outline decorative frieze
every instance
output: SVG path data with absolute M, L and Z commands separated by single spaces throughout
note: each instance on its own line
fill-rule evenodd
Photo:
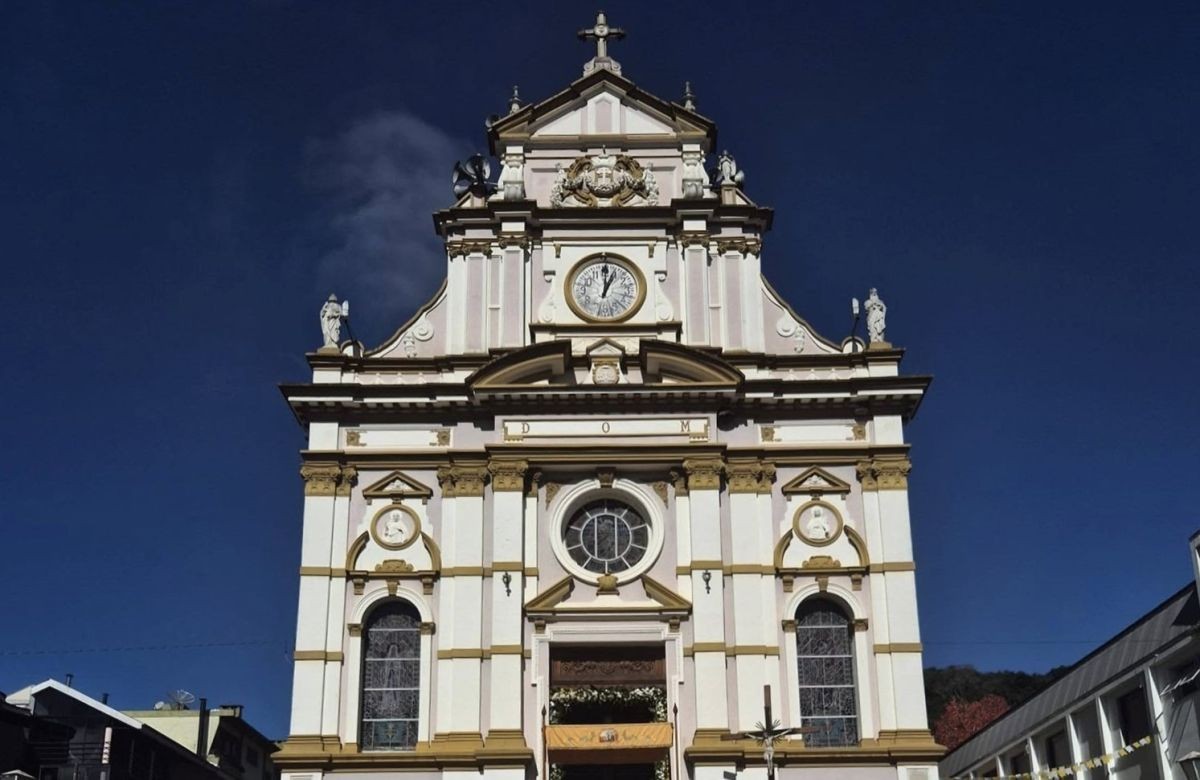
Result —
M 719 489 L 724 465 L 720 458 L 690 458 L 683 461 L 683 466 L 686 476 L 688 490 Z
M 454 465 L 438 468 L 438 480 L 444 498 L 480 496 L 484 495 L 484 486 L 488 477 L 488 467 L 480 465 Z
M 528 469 L 528 462 L 524 460 L 493 460 L 488 463 L 488 470 L 491 476 L 492 487 L 494 491 L 524 491 L 525 485 L 525 475 Z
M 305 482 L 304 495 L 309 496 L 348 496 L 357 477 L 357 470 L 352 467 L 333 464 L 304 464 L 299 471 Z
M 859 462 L 856 467 L 856 472 L 864 490 L 907 490 L 907 478 L 911 468 L 911 463 L 908 458 L 903 457 L 875 458 L 871 460 Z
M 774 465 L 760 461 L 730 461 L 726 468 L 726 474 L 730 493 L 770 493 L 776 470 Z

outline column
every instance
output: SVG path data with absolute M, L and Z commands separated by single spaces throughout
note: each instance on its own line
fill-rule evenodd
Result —
M 1166 732 L 1166 717 L 1158 683 L 1151 665 L 1143 669 L 1145 694 L 1147 698 L 1147 710 L 1149 714 L 1152 727 L 1153 744 L 1148 747 L 1154 751 L 1158 764 L 1159 777 L 1165 780 L 1170 780 L 1173 776 L 1170 760 L 1168 756 L 1168 736 Z

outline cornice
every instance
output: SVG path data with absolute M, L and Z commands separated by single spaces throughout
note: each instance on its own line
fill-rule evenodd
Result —
M 497 442 L 485 444 L 476 450 L 456 450 L 437 452 L 418 450 L 357 449 L 344 453 L 325 450 L 301 450 L 301 458 L 307 464 L 327 463 L 331 457 L 338 457 L 360 470 L 419 469 L 435 470 L 465 459 L 481 460 L 498 457 L 523 460 L 536 469 L 585 468 L 600 463 L 675 471 L 672 475 L 678 495 L 685 495 L 687 487 L 683 461 L 725 458 L 768 461 L 778 467 L 841 466 L 854 465 L 875 459 L 907 459 L 911 446 L 907 444 L 876 444 L 860 441 L 817 445 L 810 443 L 740 447 L 717 443 L 673 444 L 634 444 Z

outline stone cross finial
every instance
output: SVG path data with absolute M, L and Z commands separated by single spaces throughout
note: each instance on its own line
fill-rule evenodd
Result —
M 596 56 L 585 65 L 584 72 L 589 73 L 599 67 L 607 68 L 616 73 L 620 72 L 620 65 L 608 55 L 607 47 L 609 38 L 615 41 L 623 39 L 627 33 L 622 29 L 609 26 L 604 11 L 597 12 L 596 22 L 593 27 L 579 30 L 576 36 L 582 40 L 594 40 L 596 45 Z
M 518 86 L 514 85 L 512 91 L 509 101 L 509 114 L 513 114 L 517 112 L 522 108 L 522 102 L 519 93 Z

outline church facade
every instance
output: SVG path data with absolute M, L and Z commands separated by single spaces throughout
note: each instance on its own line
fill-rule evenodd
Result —
M 479 158 L 459 165 L 458 201 L 433 218 L 446 247 L 446 283 L 389 340 L 373 349 L 338 337 L 345 306 L 332 299 L 321 312 L 327 345 L 310 355 L 311 382 L 283 386 L 288 403 L 307 431 L 299 605 L 290 735 L 275 758 L 285 780 L 379 777 L 579 780 L 619 774 L 650 780 L 841 776 L 872 780 L 936 780 L 940 752 L 927 729 L 907 488 L 910 460 L 903 432 L 928 387 L 928 378 L 900 374 L 901 351 L 884 340 L 884 308 L 874 291 L 867 302 L 868 340 L 831 341 L 817 333 L 763 278 L 761 265 L 773 213 L 749 199 L 733 157 L 717 153 L 715 124 L 699 112 L 690 93 L 677 103 L 651 95 L 625 76 L 606 48 L 622 34 L 601 18 L 582 34 L 597 47 L 582 76 L 545 101 L 521 104 L 488 126 L 488 143 L 501 168 L 494 183 Z

